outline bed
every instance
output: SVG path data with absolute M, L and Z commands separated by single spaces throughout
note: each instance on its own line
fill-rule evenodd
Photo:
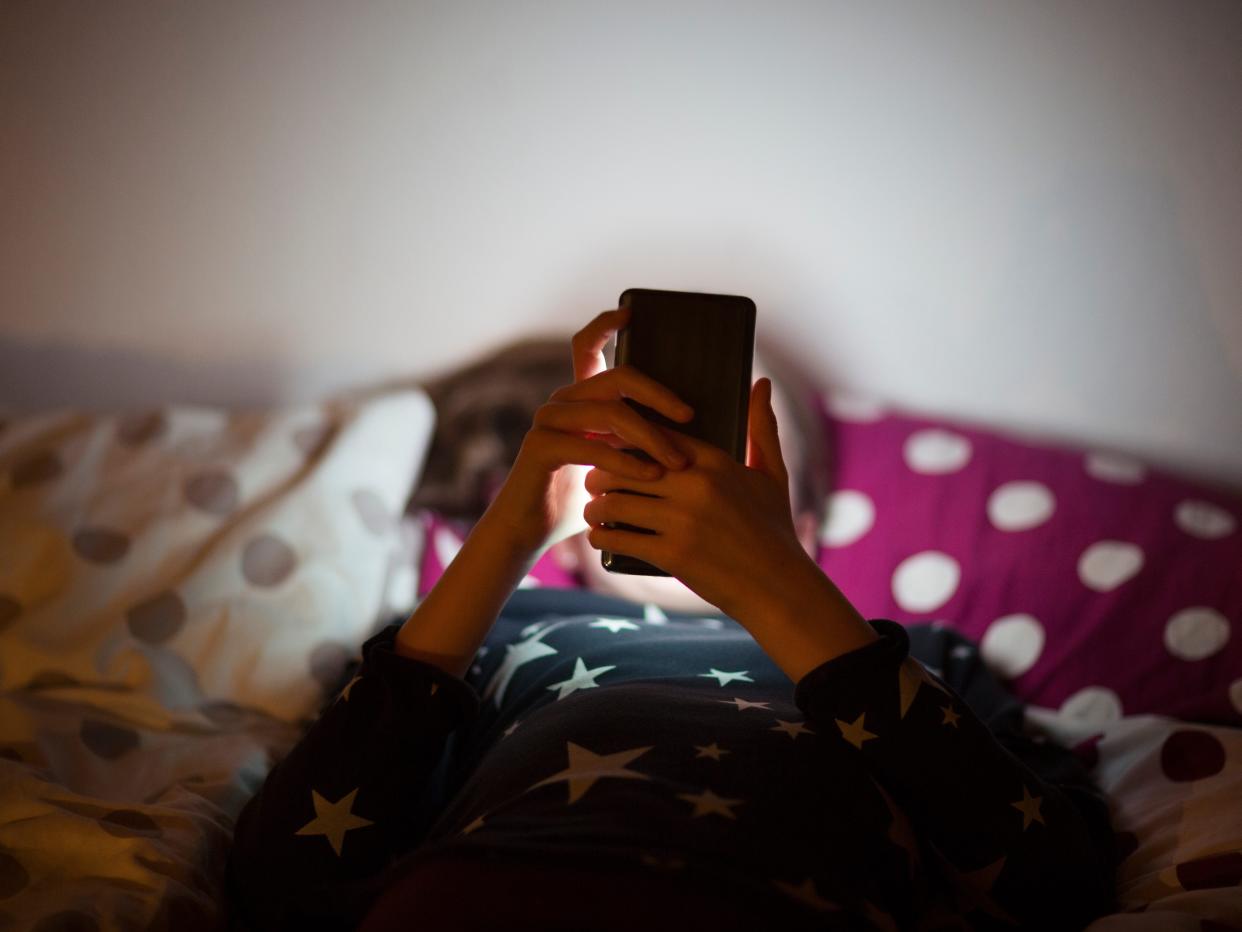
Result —
M 225 929 L 230 919 L 222 879 L 233 820 L 269 770 L 345 683 L 364 640 L 428 591 L 460 545 L 468 523 L 428 506 L 407 507 L 427 465 L 436 417 L 427 391 L 410 385 L 277 410 L 239 411 L 183 406 L 104 414 L 65 410 L 9 417 L 0 432 L 0 930 Z M 1072 746 L 1110 798 L 1121 853 L 1118 912 L 1093 923 L 1091 930 L 1242 930 L 1242 631 L 1242 502 L 1234 492 L 1194 483 L 1114 452 L 1048 444 L 983 426 L 926 418 L 825 390 L 816 400 L 834 449 L 829 500 L 820 529 L 820 563 L 866 615 L 951 625 L 981 643 L 986 660 L 1028 704 L 1031 733 Z M 576 579 L 548 553 L 534 567 L 522 586 L 575 586 Z

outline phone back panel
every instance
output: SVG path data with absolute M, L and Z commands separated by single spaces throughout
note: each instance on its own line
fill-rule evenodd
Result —
M 640 289 L 630 289 L 621 294 L 620 305 L 631 310 L 629 324 L 618 333 L 615 364 L 627 363 L 669 388 L 695 409 L 694 419 L 687 424 L 676 423 L 636 402 L 628 402 L 647 418 L 728 451 L 738 462 L 745 462 L 747 418 L 751 379 L 756 313 L 755 303 L 746 297 Z
M 719 447 L 739 462 L 745 463 L 748 413 L 756 315 L 755 303 L 746 297 L 630 288 L 621 295 L 619 306 L 630 308 L 630 320 L 618 335 L 614 364 L 629 364 L 670 389 L 695 410 L 692 420 L 684 425 L 628 398 L 627 403 L 649 420 Z M 638 575 L 667 576 L 666 572 L 646 562 L 624 554 L 601 551 L 601 564 L 610 572 Z M 645 534 L 652 531 L 618 523 L 621 528 Z M 642 450 L 631 450 L 631 454 L 650 459 Z

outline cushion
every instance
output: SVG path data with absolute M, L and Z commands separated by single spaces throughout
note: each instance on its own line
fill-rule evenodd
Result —
M 99 722 L 84 721 L 82 738 L 110 752 L 131 737 L 116 721 L 151 722 L 186 709 L 217 715 L 243 704 L 290 722 L 313 714 L 363 640 L 394 611 L 409 610 L 414 597 L 412 548 L 422 541 L 401 535 L 398 517 L 422 466 L 435 417 L 422 391 L 401 392 L 265 412 L 237 413 L 202 407 L 171 407 L 138 415 L 105 415 L 66 411 L 16 418 L 0 432 L 0 537 L 6 549 L 0 569 L 0 676 L 4 689 L 72 697 L 101 709 Z
M 1038 442 L 948 420 L 914 416 L 827 396 L 822 411 L 835 446 L 836 468 L 821 535 L 820 565 L 864 615 L 907 621 L 943 621 L 979 643 L 989 666 L 1027 701 L 1099 723 L 1145 712 L 1225 724 L 1242 722 L 1242 616 L 1242 500 L 1108 452 Z

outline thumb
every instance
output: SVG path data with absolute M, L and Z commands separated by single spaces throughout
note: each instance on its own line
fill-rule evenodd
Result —
M 771 380 L 765 377 L 758 380 L 752 388 L 748 416 L 748 447 L 747 464 L 780 481 L 782 488 L 786 488 L 788 479 L 779 444 L 777 421 L 771 402 L 772 388 Z

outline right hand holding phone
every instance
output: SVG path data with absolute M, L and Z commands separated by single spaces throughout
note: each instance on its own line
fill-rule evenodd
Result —
M 513 467 L 488 511 L 511 534 L 514 545 L 531 555 L 584 527 L 579 514 L 564 514 L 569 496 L 563 494 L 567 483 L 581 482 L 586 470 L 578 467 L 593 466 L 625 478 L 651 481 L 688 464 L 685 456 L 666 430 L 642 417 L 622 399 L 629 398 L 655 410 L 674 421 L 684 423 L 692 419 L 693 411 L 667 388 L 628 365 L 607 369 L 602 350 L 612 335 L 627 323 L 628 308 L 603 312 L 571 338 L 575 381 L 555 391 L 536 413 Z M 646 462 L 622 451 L 626 448 L 640 448 L 657 462 Z

